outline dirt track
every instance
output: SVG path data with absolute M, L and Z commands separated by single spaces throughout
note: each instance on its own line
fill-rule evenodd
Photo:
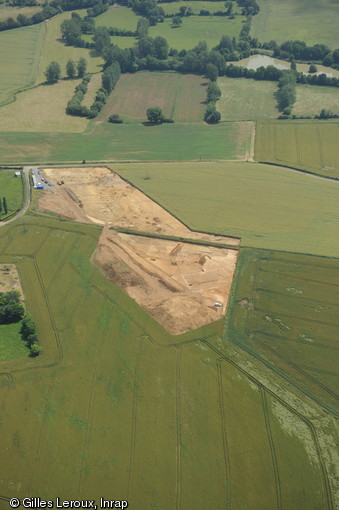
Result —
M 172 235 L 194 239 L 238 245 L 239 239 L 192 232 L 174 217 L 138 190 L 123 180 L 116 174 L 105 168 L 100 167 L 92 168 L 73 168 L 47 169 L 43 171 L 51 182 L 64 181 L 62 186 L 56 185 L 54 192 L 46 192 L 39 200 L 40 208 L 57 213 L 59 216 L 78 221 L 105 225 L 97 247 L 91 259 L 96 264 L 109 280 L 121 287 L 172 334 L 179 334 L 217 320 L 224 315 L 226 308 L 236 263 L 237 251 L 221 248 L 170 241 L 119 233 L 109 230 L 109 226 L 123 227 L 144 232 Z M 222 306 L 214 306 L 218 302 Z

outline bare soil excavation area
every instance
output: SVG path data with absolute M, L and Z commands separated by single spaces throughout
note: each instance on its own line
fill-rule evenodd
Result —
M 127 228 L 147 233 L 162 234 L 220 243 L 238 245 L 239 239 L 197 233 L 191 231 L 163 208 L 107 168 L 98 167 L 94 168 L 63 168 L 45 169 L 44 174 L 55 186 L 53 191 L 44 192 L 39 201 L 39 207 L 44 210 L 52 211 L 62 217 L 77 221 L 105 225 L 92 260 L 111 282 L 121 287 L 140 305 L 172 334 L 180 334 L 217 320 L 225 314 L 237 258 L 237 250 L 153 238 L 122 233 L 109 229 L 110 226 Z M 62 185 L 55 184 L 64 180 Z

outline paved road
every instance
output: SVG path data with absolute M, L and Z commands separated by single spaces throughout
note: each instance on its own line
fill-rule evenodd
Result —
M 21 216 L 25 214 L 30 204 L 30 200 L 31 190 L 29 180 L 29 173 L 30 169 L 37 169 L 38 167 L 25 166 L 23 169 L 23 173 L 25 193 L 24 202 L 22 209 L 13 217 L 5 221 L 1 222 L 0 223 L 0 227 L 1 227 L 13 221 L 14 221 Z

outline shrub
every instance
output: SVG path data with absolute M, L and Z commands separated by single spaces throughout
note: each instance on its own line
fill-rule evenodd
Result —
M 109 122 L 119 124 L 123 123 L 123 121 L 118 114 L 114 114 L 110 116 L 108 120 Z

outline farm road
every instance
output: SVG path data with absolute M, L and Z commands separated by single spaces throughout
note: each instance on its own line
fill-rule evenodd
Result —
M 31 193 L 29 179 L 29 171 L 32 169 L 36 169 L 39 167 L 30 167 L 26 166 L 23 168 L 24 178 L 24 188 L 25 194 L 23 206 L 21 210 L 15 216 L 11 218 L 6 221 L 0 223 L 0 227 L 5 225 L 16 220 L 16 219 L 25 214 L 30 204 L 30 197 Z

